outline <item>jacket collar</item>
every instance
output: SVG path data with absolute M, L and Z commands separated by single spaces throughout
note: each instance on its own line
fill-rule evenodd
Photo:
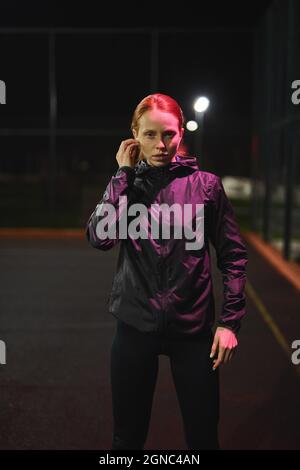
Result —
M 171 161 L 166 165 L 162 167 L 156 167 L 152 166 L 145 160 L 140 160 L 134 168 L 137 175 L 141 174 L 145 172 L 152 171 L 158 172 L 164 170 L 168 170 L 172 171 L 175 169 L 182 167 L 190 167 L 196 170 L 200 170 L 198 164 L 196 157 L 190 156 L 181 156 L 178 154 L 175 155 L 175 161 Z

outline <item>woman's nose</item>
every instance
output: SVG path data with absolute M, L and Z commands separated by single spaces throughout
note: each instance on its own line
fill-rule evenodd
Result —
M 165 144 L 163 140 L 160 140 L 159 144 L 158 142 L 158 148 L 165 148 Z

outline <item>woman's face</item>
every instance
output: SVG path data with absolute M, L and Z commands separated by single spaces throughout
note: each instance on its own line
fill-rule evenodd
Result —
M 141 156 L 145 158 L 150 165 L 158 167 L 164 166 L 170 162 L 175 160 L 175 156 L 177 152 L 179 145 L 183 135 L 184 129 L 178 127 L 178 119 L 171 113 L 161 111 L 157 109 L 153 109 L 144 113 L 139 120 L 139 127 L 138 134 L 134 129 L 133 132 L 134 138 L 140 141 L 141 145 Z

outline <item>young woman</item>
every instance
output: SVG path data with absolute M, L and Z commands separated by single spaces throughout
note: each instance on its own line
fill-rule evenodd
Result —
M 219 409 L 219 365 L 230 361 L 238 343 L 237 336 L 241 319 L 245 313 L 245 293 L 247 253 L 230 203 L 226 196 L 220 177 L 198 169 L 196 158 L 187 156 L 183 153 L 184 116 L 178 103 L 169 96 L 158 93 L 145 97 L 134 110 L 131 128 L 134 137 L 122 141 L 116 156 L 119 167 L 111 179 L 100 202 L 90 217 L 86 229 L 87 240 L 97 249 L 107 250 L 119 243 L 120 251 L 108 309 L 118 320 L 111 351 L 111 381 L 114 427 L 112 449 L 143 449 L 147 436 L 158 369 L 158 354 L 169 356 L 172 375 L 182 415 L 186 444 L 189 449 L 219 449 L 218 431 Z M 215 248 L 218 266 L 223 276 L 224 300 L 214 335 L 215 310 L 211 278 L 209 240 Z M 189 242 L 191 234 L 196 238 L 197 244 Z

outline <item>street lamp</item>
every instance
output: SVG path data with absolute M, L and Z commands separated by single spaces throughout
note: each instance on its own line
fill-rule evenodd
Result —
M 191 120 L 186 123 L 186 128 L 191 132 L 193 132 L 197 130 L 198 126 L 197 122 L 193 120 Z
M 205 112 L 208 108 L 210 103 L 208 98 L 204 96 L 201 96 L 194 102 L 195 120 L 198 125 L 198 132 L 195 132 L 195 151 L 199 166 L 200 168 L 200 158 L 203 165 L 204 157 L 202 153 L 203 149 L 203 138 L 204 116 Z

